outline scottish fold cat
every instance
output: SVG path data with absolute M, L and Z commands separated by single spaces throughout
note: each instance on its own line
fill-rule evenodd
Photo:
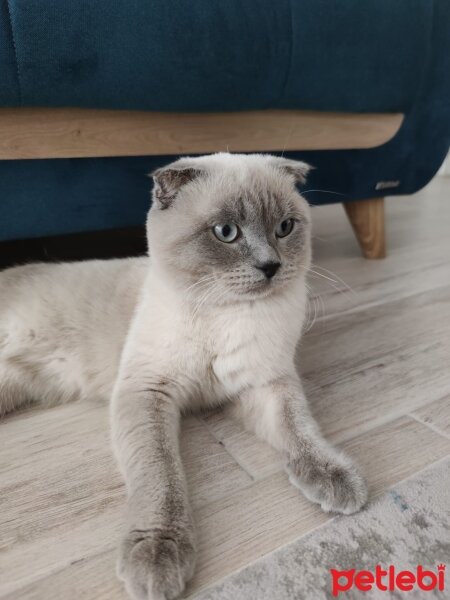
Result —
M 132 598 L 143 600 L 173 599 L 180 595 L 195 568 L 195 534 L 180 454 L 178 435 L 181 414 L 230 402 L 238 419 L 283 454 L 291 482 L 324 510 L 348 514 L 360 509 L 368 498 L 364 480 L 348 458 L 334 449 L 323 437 L 311 416 L 294 363 L 295 349 L 302 333 L 307 301 L 305 279 L 311 262 L 311 219 L 308 205 L 298 192 L 295 184 L 304 181 L 308 171 L 307 164 L 268 155 L 219 154 L 181 159 L 154 172 L 153 201 L 147 223 L 148 257 L 61 264 L 33 264 L 0 272 L 0 413 L 5 413 L 32 401 L 50 404 L 84 398 L 110 399 L 113 447 L 126 484 L 128 500 L 125 533 L 120 550 L 118 572 Z

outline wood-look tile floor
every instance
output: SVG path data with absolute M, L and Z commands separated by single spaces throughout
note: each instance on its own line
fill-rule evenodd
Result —
M 298 361 L 313 410 L 326 436 L 351 454 L 360 463 L 368 479 L 372 497 L 450 453 L 450 178 L 440 177 L 417 196 L 387 200 L 388 257 L 382 261 L 366 261 L 361 257 L 341 205 L 313 208 L 315 269 L 310 282 L 314 291 L 310 319 L 313 323 L 300 346 Z M 0 426 L 0 598 L 46 600 L 124 600 L 125 594 L 114 573 L 115 549 L 120 531 L 124 491 L 109 449 L 107 409 L 86 402 L 43 410 L 34 409 L 6 418 Z M 331 519 L 289 485 L 277 453 L 232 422 L 225 413 L 187 419 L 184 424 L 182 446 L 199 536 L 199 555 L 197 572 L 185 595 L 194 598 L 196 592 Z

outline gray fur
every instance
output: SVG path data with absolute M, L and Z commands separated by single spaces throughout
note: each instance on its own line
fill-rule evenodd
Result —
M 305 178 L 308 168 L 305 164 L 270 156 L 221 154 L 180 160 L 155 172 L 154 201 L 148 219 L 149 258 L 20 267 L 0 273 L 0 414 L 32 401 L 53 403 L 85 397 L 111 399 L 112 439 L 118 462 L 126 483 L 128 498 L 126 527 L 117 570 L 132 598 L 142 600 L 172 599 L 180 595 L 195 565 L 195 535 L 179 450 L 178 432 L 181 413 L 231 401 L 237 416 L 284 455 L 292 482 L 323 509 L 347 514 L 359 509 L 366 501 L 366 485 L 349 459 L 336 452 L 322 437 L 310 414 L 294 364 L 294 354 L 303 326 L 306 304 L 305 278 L 310 265 L 310 216 L 308 206 L 294 186 Z M 241 235 L 230 244 L 216 238 L 213 226 L 232 222 L 238 226 Z M 291 234 L 277 238 L 275 228 L 287 218 L 295 220 Z M 270 280 L 260 268 L 267 262 L 279 262 L 281 266 Z

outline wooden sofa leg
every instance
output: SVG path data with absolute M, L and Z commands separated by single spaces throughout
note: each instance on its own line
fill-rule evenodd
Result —
M 386 257 L 385 238 L 384 198 L 375 198 L 365 200 L 349 202 L 344 203 L 344 207 L 348 217 L 356 236 L 364 256 L 369 259 L 380 259 Z

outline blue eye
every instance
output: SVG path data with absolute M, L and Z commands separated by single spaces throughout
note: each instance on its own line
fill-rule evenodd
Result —
M 285 237 L 291 233 L 293 229 L 294 225 L 294 219 L 290 218 L 289 218 L 280 222 L 277 226 L 275 232 L 276 236 L 279 238 Z
M 223 224 L 218 224 L 213 227 L 213 231 L 216 237 L 221 241 L 226 243 L 230 243 L 234 241 L 238 238 L 239 234 L 239 230 L 237 226 L 233 223 L 227 223 Z

